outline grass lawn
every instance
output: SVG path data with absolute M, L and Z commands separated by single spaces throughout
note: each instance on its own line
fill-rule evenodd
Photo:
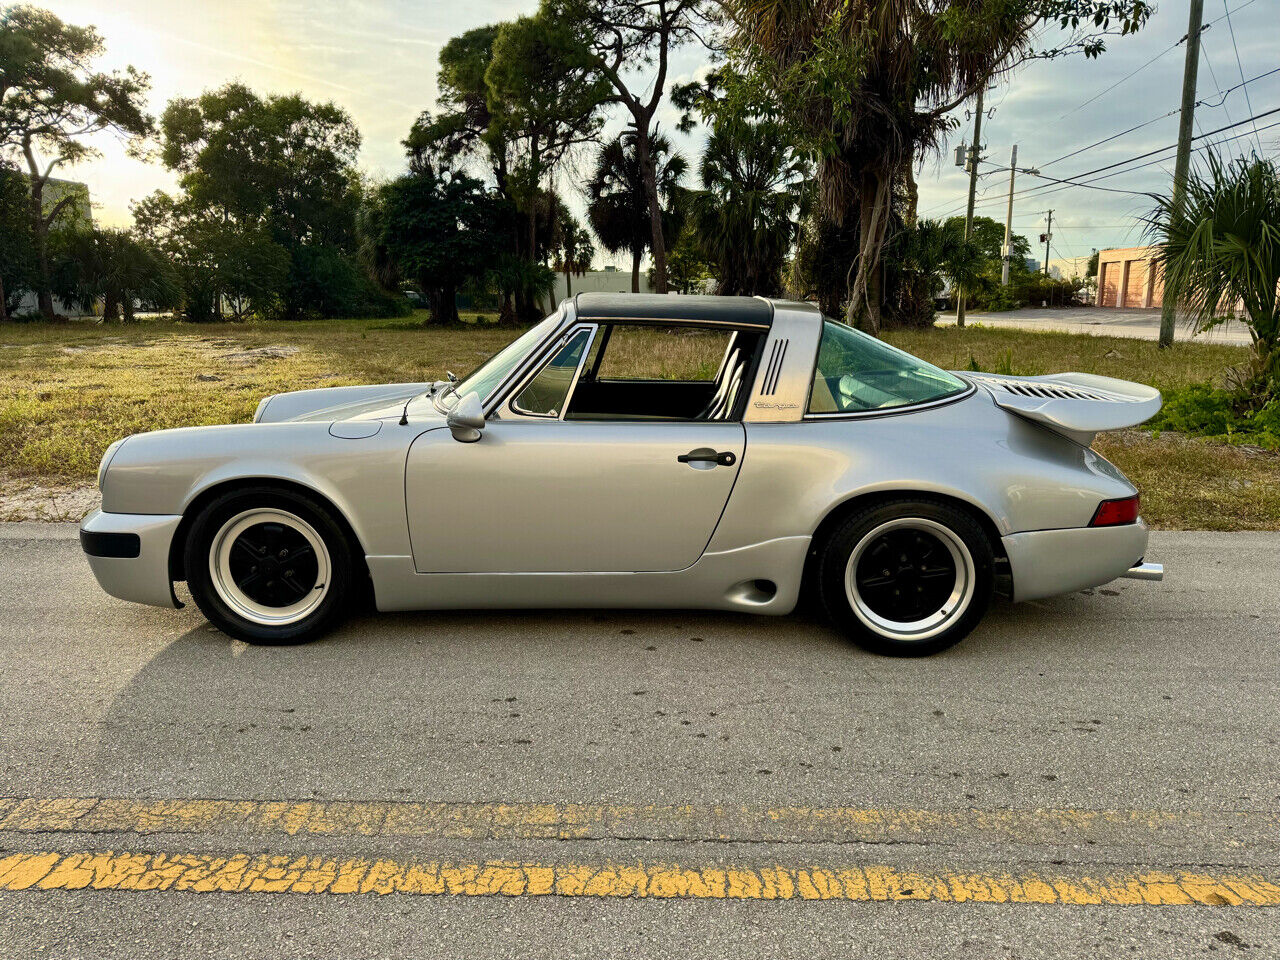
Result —
M 433 330 L 405 320 L 360 320 L 203 325 L 150 322 L 127 326 L 85 323 L 0 325 L 0 493 L 11 495 L 0 507 L 0 518 L 60 515 L 40 507 L 41 492 L 91 486 L 101 453 L 110 442 L 129 433 L 169 427 L 248 421 L 261 396 L 282 391 L 357 383 L 432 380 L 449 370 L 463 375 L 514 336 L 511 331 L 488 329 Z M 1095 447 L 1125 471 L 1143 491 L 1145 517 L 1159 527 L 1215 529 L 1280 529 L 1280 455 L 1139 431 L 1100 436 Z M 1167 352 L 1146 341 L 974 327 L 893 332 L 889 341 L 940 366 L 963 370 L 972 362 L 982 370 L 1019 374 L 1082 371 L 1139 380 L 1163 389 L 1214 379 L 1246 355 L 1242 347 L 1186 344 Z

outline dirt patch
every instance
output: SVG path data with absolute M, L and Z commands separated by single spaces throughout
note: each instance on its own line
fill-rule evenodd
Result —
M 296 346 L 274 345 L 260 347 L 218 355 L 218 359 L 231 365 L 246 366 L 255 364 L 265 359 L 277 359 L 287 357 L 298 353 L 301 349 Z
M 0 474 L 0 521 L 78 522 L 88 513 L 100 505 L 100 494 L 96 485 L 72 482 L 44 482 L 23 478 L 15 478 Z

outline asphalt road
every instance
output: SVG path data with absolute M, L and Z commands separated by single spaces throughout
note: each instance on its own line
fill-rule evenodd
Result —
M 1278 955 L 1280 932 L 1280 534 L 1154 533 L 1148 558 L 1167 564 L 1163 584 L 1128 581 L 1050 601 L 995 608 L 974 636 L 947 654 L 921 661 L 880 660 L 846 644 L 811 614 L 779 619 L 697 613 L 434 614 L 363 617 L 331 639 L 300 648 L 250 648 L 214 632 L 193 609 L 166 611 L 120 604 L 97 591 L 69 526 L 0 525 L 0 799 L 0 956 L 150 957 L 289 956 L 625 957 L 750 956 L 1038 957 Z
M 1161 317 L 1160 309 L 1083 307 L 1075 308 L 1047 308 L 1027 307 L 1015 310 L 996 312 L 968 312 L 966 322 L 991 327 L 1006 327 L 1042 331 L 1051 331 L 1152 340 L 1158 340 Z M 1179 318 L 1175 331 L 1175 339 L 1179 342 L 1192 339 L 1196 342 L 1229 345 L 1251 345 L 1252 339 L 1249 330 L 1242 322 L 1232 321 L 1199 334 L 1193 335 L 1185 318 Z M 956 321 L 956 313 L 938 314 L 937 324 L 941 326 L 953 326 Z

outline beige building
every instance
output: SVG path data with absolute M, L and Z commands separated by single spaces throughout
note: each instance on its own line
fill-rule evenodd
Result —
M 1099 251 L 1097 305 L 1101 307 L 1134 308 L 1158 308 L 1162 306 L 1164 284 L 1155 260 L 1161 249 L 1155 246 L 1144 246 Z

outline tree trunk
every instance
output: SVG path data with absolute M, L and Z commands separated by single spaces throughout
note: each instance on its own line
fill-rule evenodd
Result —
M 912 163 L 909 159 L 905 166 L 906 192 L 907 206 L 905 218 L 905 222 L 908 227 L 915 227 L 918 221 L 918 187 L 915 177 Z
M 890 192 L 881 173 L 874 170 L 864 170 L 861 177 L 859 203 L 859 240 L 858 261 L 847 310 L 847 322 L 877 337 L 880 331 L 882 287 L 880 274 L 881 258 Z
M 442 293 L 444 302 L 443 305 L 446 321 L 451 324 L 455 324 L 459 322 L 459 317 L 457 307 L 456 285 L 450 283 L 444 287 Z
M 655 292 L 665 295 L 668 291 L 666 253 L 662 227 L 661 206 L 656 184 L 656 159 L 650 150 L 648 124 L 641 131 L 641 126 L 637 121 L 637 149 L 648 202 L 651 236 L 651 247 L 654 263 L 654 282 Z
M 0 276 L 0 323 L 7 322 L 9 318 L 7 309 L 5 289 L 2 276 Z
M 27 159 L 30 190 L 30 210 L 36 246 L 38 277 L 37 278 L 37 293 L 38 307 L 46 320 L 55 320 L 51 287 L 51 275 L 48 256 L 48 225 L 45 220 L 43 206 L 43 191 L 45 179 L 41 174 L 29 141 L 24 147 L 24 153 Z
M 566 283 L 566 297 L 572 299 L 571 274 L 570 270 L 566 268 L 564 272 Z M 2 293 L 1 289 L 0 293 Z
M 640 265 L 643 251 L 637 249 L 632 251 L 632 283 L 631 288 L 633 293 L 640 293 L 640 283 L 639 279 L 640 273 Z

